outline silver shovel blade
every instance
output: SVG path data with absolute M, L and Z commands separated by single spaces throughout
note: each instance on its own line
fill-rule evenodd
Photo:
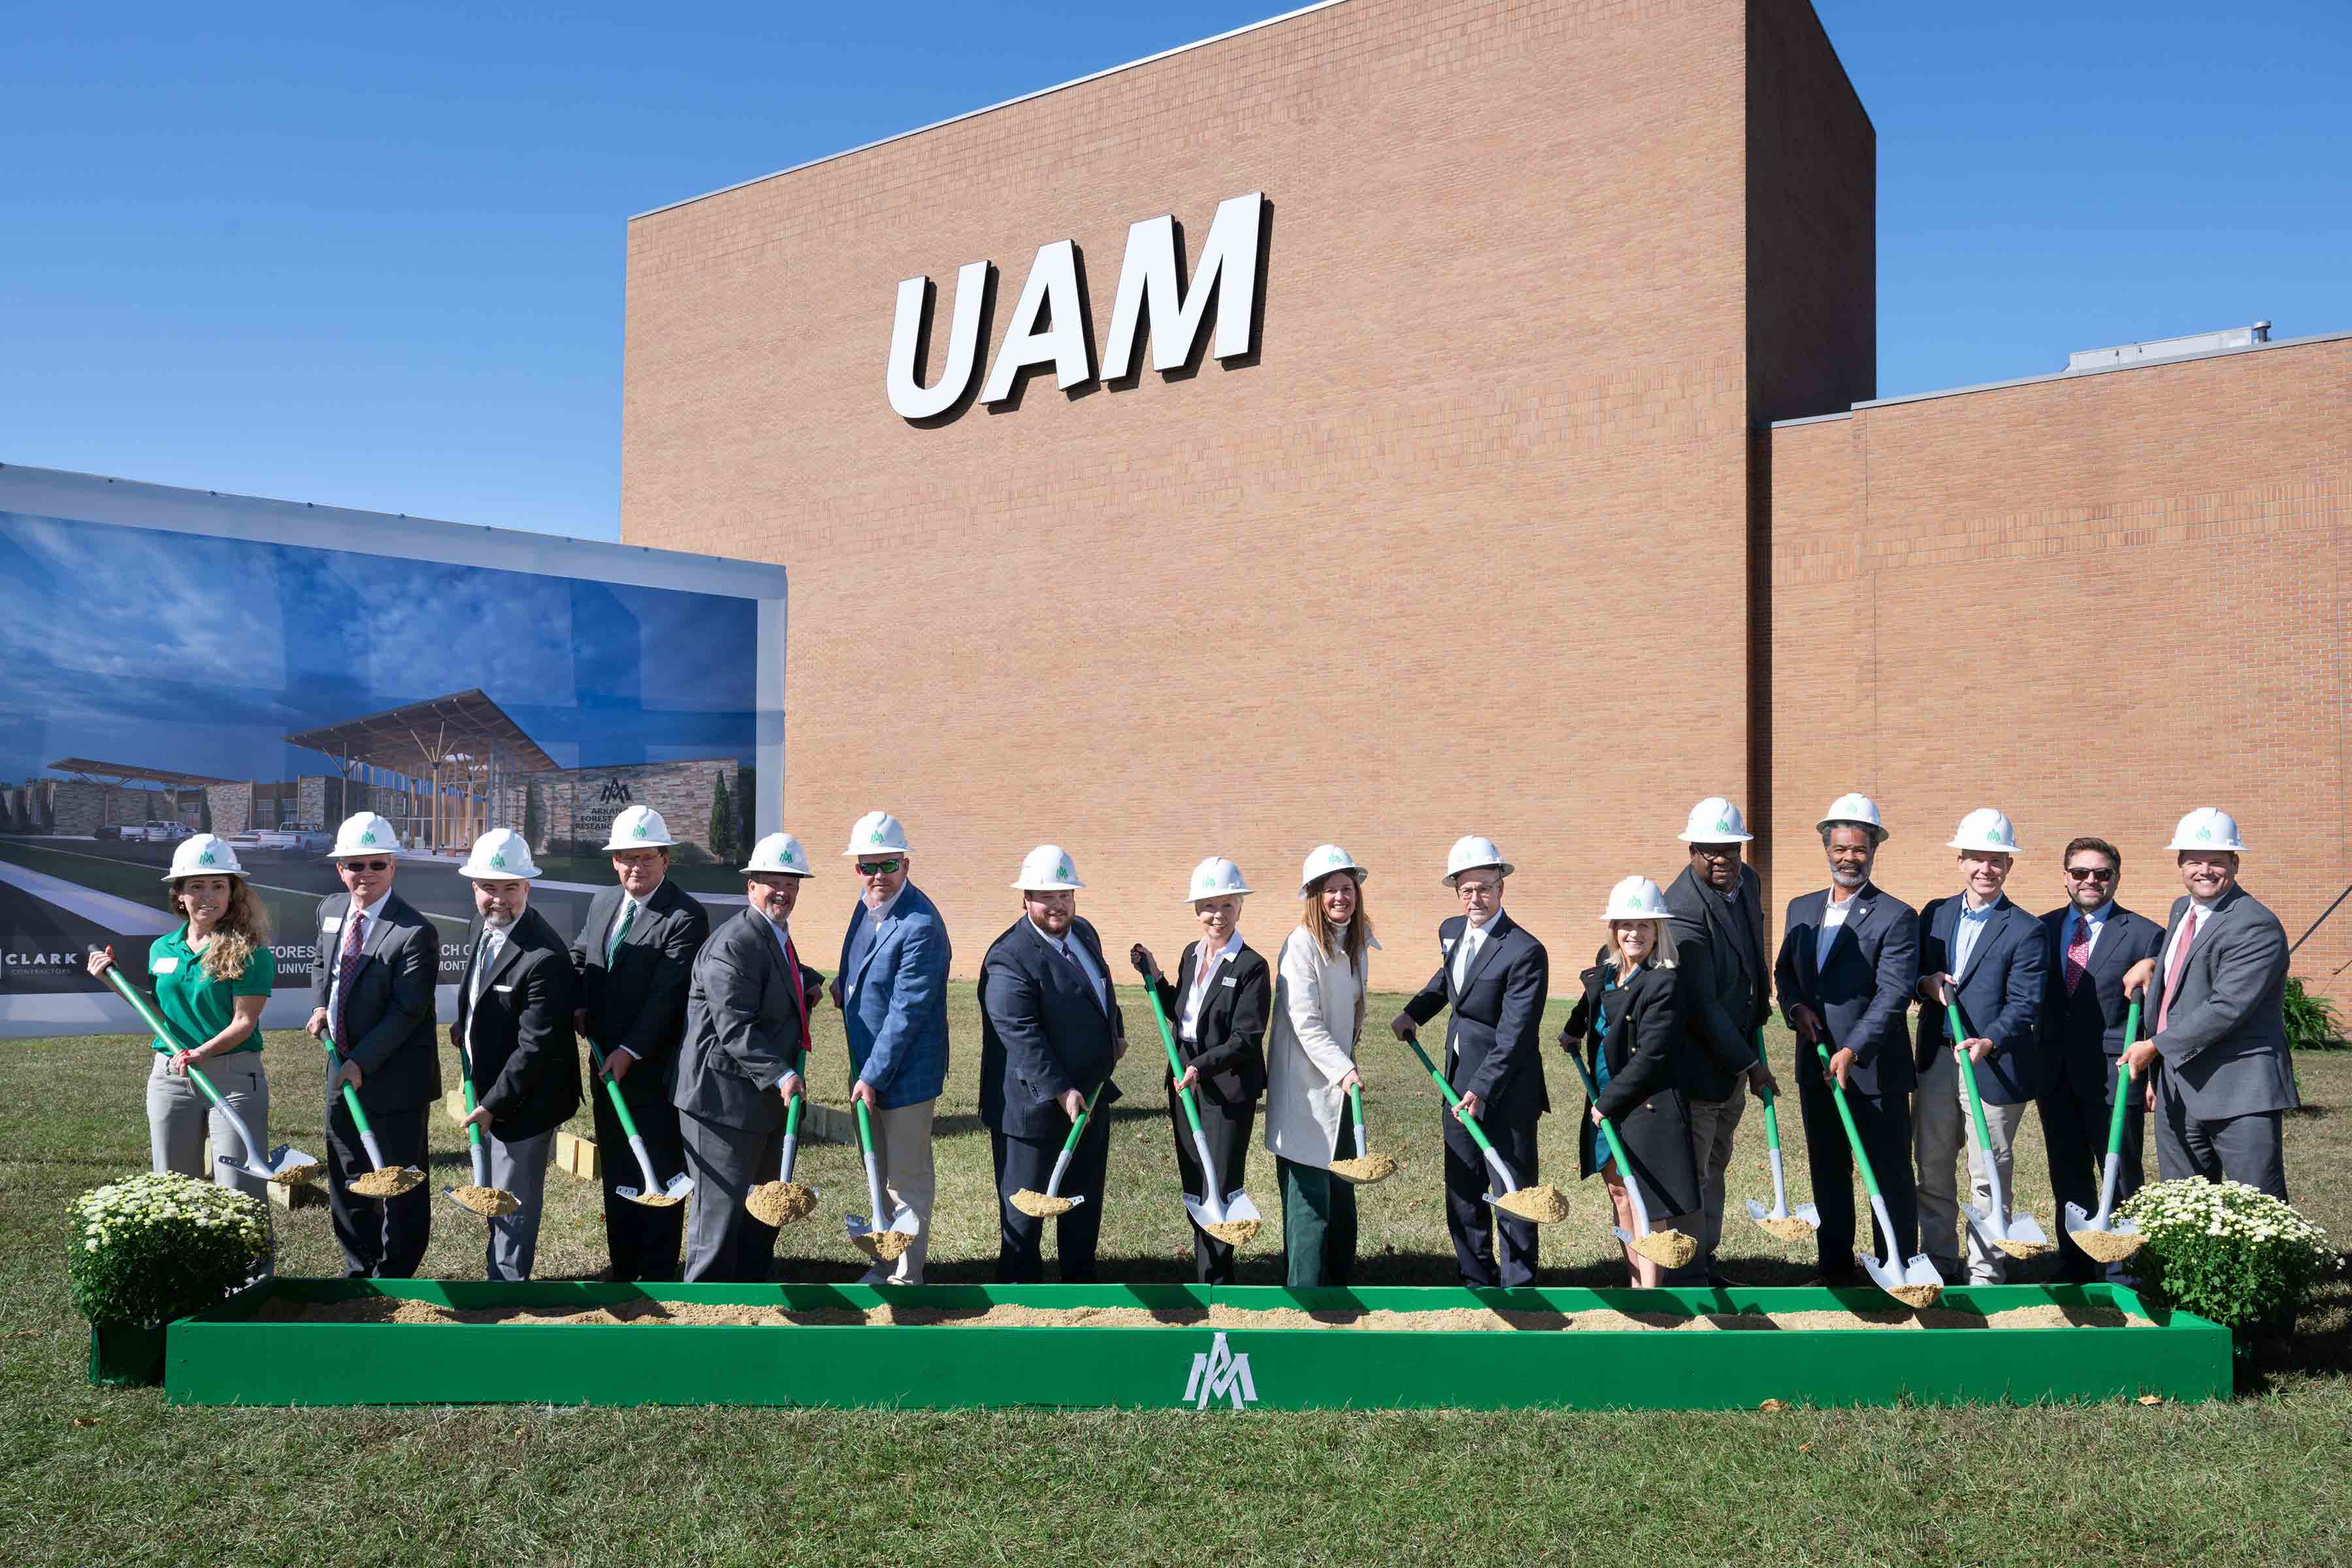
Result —
M 2007 1238 L 2013 1243 L 2041 1246 L 2050 1246 L 2049 1239 L 2034 1216 L 2018 1212 L 2011 1216 Z
M 892 1232 L 912 1237 L 919 1235 L 919 1222 L 909 1207 L 901 1206 L 897 1211 L 888 1228 Z
M 1228 1221 L 1244 1221 L 1262 1222 L 1262 1217 L 1250 1198 L 1243 1192 L 1237 1189 L 1226 1196 L 1226 1217 Z
M 2085 1211 L 2078 1204 L 2069 1201 L 2063 1206 L 2064 1223 L 2066 1230 L 2071 1233 L 2075 1232 L 2109 1229 L 2109 1226 L 2095 1223 L 2097 1216 Z
M 866 1216 L 855 1214 L 845 1215 L 845 1226 L 847 1235 L 853 1239 L 863 1237 L 869 1237 L 875 1234 L 875 1227 L 868 1224 Z
M 666 1184 L 665 1193 L 673 1200 L 681 1202 L 693 1193 L 696 1184 L 690 1175 L 682 1173 Z
M 1993 1216 L 1984 1209 L 1975 1205 L 1966 1205 L 1965 1209 L 1969 1227 L 1987 1248 L 1997 1248 L 2002 1241 L 2011 1238 Z
M 1612 1227 L 1612 1233 L 1621 1243 L 1629 1247 L 1633 1246 L 1635 1238 L 1630 1231 L 1622 1227 Z M 1491 1195 L 1488 1201 L 1492 1202 Z
M 1791 1212 L 1794 1217 L 1816 1229 L 1820 1227 L 1821 1220 L 1816 1204 L 1805 1203 L 1794 1206 Z
M 1223 1223 L 1223 1217 L 1213 1212 L 1204 1201 L 1192 1197 L 1188 1194 L 1182 1200 L 1189 1215 L 1195 1225 L 1204 1228 L 1213 1225 Z
M 1775 1212 L 1759 1200 L 1751 1198 L 1746 1201 L 1746 1206 L 1752 1221 L 1760 1222 L 1767 1219 L 1785 1218 L 1789 1216 Z
M 1914 1255 L 1906 1261 L 1903 1283 L 1911 1286 L 1942 1286 L 1943 1279 L 1934 1263 L 1925 1253 Z
M 1751 1220 L 1760 1223 L 1764 1221 L 1795 1219 L 1817 1230 L 1821 1225 L 1817 1206 L 1811 1203 L 1795 1205 L 1785 1212 L 1776 1212 L 1757 1199 L 1747 1199 L 1747 1205 Z

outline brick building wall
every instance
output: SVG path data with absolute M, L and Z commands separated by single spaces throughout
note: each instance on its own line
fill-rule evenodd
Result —
M 1948 839 L 1967 809 L 1995 805 L 2016 820 L 2024 851 L 2010 883 L 2013 897 L 2039 912 L 2063 902 L 2060 850 L 2077 833 L 2109 837 L 2126 855 L 2123 902 L 2161 919 L 2180 889 L 2166 844 L 2178 816 L 2200 804 L 2232 810 L 2252 846 L 2242 878 L 2298 935 L 2352 879 L 2352 692 L 2345 679 L 2352 630 L 2352 336 L 1887 404 L 1769 432 L 1769 523 L 1773 588 L 1772 830 L 1785 858 L 1774 888 L 1780 900 L 1823 882 L 1812 821 L 1843 790 L 1868 790 L 1893 816 L 1879 879 L 1915 904 L 1957 885 Z M 2344 997 L 2352 984 L 2330 973 L 2352 958 L 2352 920 L 2342 910 L 2297 954 L 2294 972 Z
M 1671 875 L 1685 806 L 1750 784 L 1751 426 L 1791 399 L 1870 395 L 1873 153 L 1869 125 L 1808 9 L 1743 0 L 1353 0 L 635 220 L 629 230 L 623 480 L 625 541 L 790 563 L 793 572 L 784 820 L 824 861 L 863 810 L 886 805 L 908 821 L 919 880 L 943 906 L 965 973 L 1018 908 L 1005 883 L 1032 843 L 1062 843 L 1090 886 L 1080 904 L 1116 948 L 1146 939 L 1170 958 L 1190 930 L 1183 879 L 1203 854 L 1234 855 L 1264 894 L 1245 928 L 1270 952 L 1294 918 L 1296 868 L 1314 843 L 1335 838 L 1371 867 L 1379 985 L 1416 984 L 1431 969 L 1446 845 L 1470 830 L 1496 837 L 1520 867 L 1509 902 L 1570 970 L 1597 944 L 1605 888 L 1628 871 Z M 958 268 L 986 257 L 999 268 L 982 376 L 1040 245 L 1074 238 L 1083 259 L 1097 364 L 1131 223 L 1172 212 L 1194 262 L 1218 202 L 1257 189 L 1270 205 L 1255 353 L 1065 392 L 1033 374 L 1016 401 L 910 426 L 883 393 L 898 281 L 923 274 L 938 287 L 924 384 L 939 375 Z M 1792 323 L 1757 325 L 1759 277 Z M 1758 135 L 1795 139 L 1785 156 L 1753 157 Z M 845 908 L 848 878 L 812 891 Z

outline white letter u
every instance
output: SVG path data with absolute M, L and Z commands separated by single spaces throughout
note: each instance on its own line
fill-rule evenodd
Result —
M 920 386 L 918 348 L 926 324 L 928 276 L 910 277 L 898 285 L 887 387 L 892 407 L 901 416 L 911 421 L 931 417 L 947 411 L 963 396 L 975 369 L 980 323 L 991 263 L 984 260 L 964 265 L 958 273 L 953 317 L 946 358 L 940 380 L 929 389 Z

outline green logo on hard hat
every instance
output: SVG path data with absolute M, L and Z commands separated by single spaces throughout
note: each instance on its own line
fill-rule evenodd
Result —
M 877 846 L 883 845 L 886 841 L 886 837 L 881 827 L 877 826 L 869 833 L 869 843 Z
M 641 822 L 633 828 L 632 837 L 637 838 L 645 838 L 649 837 L 649 828 L 645 823 Z
M 1728 834 L 1736 831 L 1733 824 L 1727 816 L 1719 819 L 1717 825 L 1717 831 Z
M 1069 861 L 1066 858 L 1060 864 L 1056 874 L 1063 879 L 1070 879 L 1073 875 L 1073 868 Z
M 493 854 L 488 863 L 494 868 L 504 869 L 507 863 L 502 851 Z
M 2200 842 L 2210 842 L 2212 837 L 2212 832 L 2210 826 L 2201 826 L 2195 836 Z
M 359 837 L 358 842 L 363 845 L 373 846 L 377 841 L 372 828 L 364 829 Z
M 790 847 L 786 847 L 780 851 L 779 858 L 782 863 L 789 865 L 794 860 L 794 855 L 793 850 Z
M 204 865 L 212 865 L 215 863 L 215 858 L 212 848 L 208 847 L 202 850 L 197 858 L 197 863 Z

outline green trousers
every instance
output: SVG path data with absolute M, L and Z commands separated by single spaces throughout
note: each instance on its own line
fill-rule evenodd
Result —
M 1357 1205 L 1353 1185 L 1324 1169 L 1276 1158 L 1277 1176 L 1283 1213 L 1283 1238 L 1287 1288 L 1345 1287 L 1351 1282 L 1358 1241 Z

